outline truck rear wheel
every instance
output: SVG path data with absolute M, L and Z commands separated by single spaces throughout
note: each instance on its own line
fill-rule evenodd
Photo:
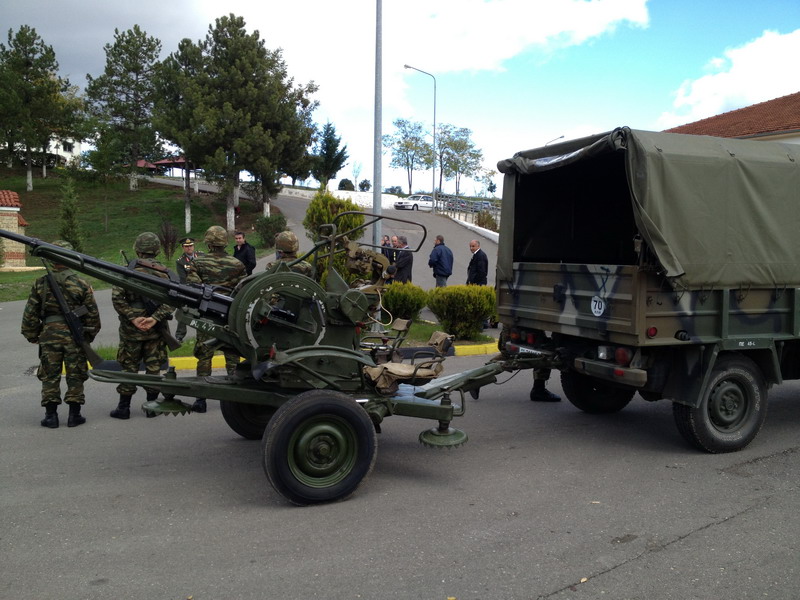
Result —
M 291 502 L 300 506 L 345 499 L 353 493 L 372 470 L 377 456 L 377 438 L 375 428 L 366 411 L 347 395 L 338 392 L 323 390 L 312 390 L 300 394 L 281 406 L 267 425 L 262 442 L 262 457 L 264 469 L 270 482 L 278 492 Z
M 767 393 L 763 375 L 757 365 L 747 356 L 721 356 L 713 368 L 708 386 L 698 408 L 673 402 L 673 414 L 678 431 L 689 443 L 701 450 L 712 453 L 723 453 L 741 450 L 753 440 L 764 423 L 767 411 Z
M 220 405 L 223 418 L 230 428 L 236 433 L 246 439 L 253 440 L 260 440 L 272 415 L 275 413 L 276 409 L 270 406 L 235 402 L 231 401 L 220 401 Z
M 609 414 L 621 411 L 631 400 L 635 392 L 631 389 L 619 388 L 596 379 L 571 371 L 561 371 L 561 378 L 562 388 L 567 398 L 575 407 L 589 414 Z

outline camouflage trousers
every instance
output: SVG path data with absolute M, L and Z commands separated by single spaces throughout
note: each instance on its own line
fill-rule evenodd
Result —
M 83 351 L 76 346 L 76 344 L 69 338 L 62 341 L 40 343 L 39 348 L 40 364 L 37 373 L 37 378 L 42 382 L 41 405 L 44 406 L 49 403 L 61 404 L 61 382 L 62 364 L 66 374 L 67 391 L 64 396 L 64 401 L 68 403 L 85 404 L 84 383 L 88 378 L 88 371 L 87 360 Z
M 163 339 L 160 337 L 152 340 L 131 340 L 121 339 L 117 354 L 117 361 L 124 372 L 135 373 L 139 371 L 140 364 L 144 364 L 145 372 L 150 375 L 160 375 L 161 366 L 167 361 L 167 347 Z M 137 388 L 131 384 L 119 384 L 116 389 L 120 395 L 133 395 Z M 156 389 L 145 386 L 145 390 L 149 393 L 158 391 Z
M 209 376 L 212 372 L 212 360 L 215 353 L 215 349 L 206 345 L 202 342 L 212 338 L 198 330 L 197 334 L 193 354 L 197 361 L 197 368 L 196 373 L 198 377 Z M 238 353 L 223 352 L 225 357 L 225 365 L 228 375 L 233 375 L 240 358 Z

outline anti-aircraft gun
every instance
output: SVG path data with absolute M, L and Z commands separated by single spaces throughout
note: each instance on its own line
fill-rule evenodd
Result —
M 422 225 L 409 221 L 364 213 L 364 224 L 347 231 L 337 231 L 344 212 L 332 224 L 321 226 L 318 242 L 296 262 L 308 259 L 316 272 L 327 263 L 325 288 L 312 277 L 291 271 L 292 262 L 278 262 L 266 271 L 248 276 L 232 291 L 205 284 L 179 284 L 22 235 L 0 230 L 0 236 L 29 246 L 31 254 L 176 308 L 177 319 L 209 335 L 213 346 L 237 351 L 243 359 L 233 376 L 178 377 L 173 367 L 160 376 L 95 369 L 89 375 L 99 382 L 130 384 L 158 389 L 166 400 L 146 402 L 142 409 L 160 414 L 190 413 L 189 406 L 173 397 L 217 399 L 227 425 L 246 439 L 262 439 L 262 465 L 273 488 L 293 503 L 303 505 L 342 499 L 353 493 L 371 470 L 377 457 L 377 435 L 386 416 L 401 415 L 434 420 L 437 424 L 418 436 L 423 445 L 440 448 L 457 446 L 468 440 L 465 433 L 450 426 L 454 417 L 464 415 L 467 391 L 474 394 L 508 367 L 497 362 L 456 374 L 440 377 L 442 353 L 415 365 L 391 363 L 377 364 L 361 342 L 380 307 L 389 262 L 374 245 L 351 242 L 358 232 L 383 219 L 422 229 L 422 240 L 412 251 L 419 251 L 427 233 Z M 361 285 L 349 286 L 333 266 L 334 257 L 341 255 L 362 274 Z

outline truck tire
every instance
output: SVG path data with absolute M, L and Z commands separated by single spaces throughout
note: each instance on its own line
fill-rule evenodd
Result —
M 757 435 L 765 420 L 767 412 L 767 391 L 763 375 L 758 367 L 750 358 L 739 355 L 726 355 L 719 358 L 713 368 L 708 386 L 698 408 L 673 402 L 673 415 L 677 428 L 687 442 L 699 449 L 711 453 L 737 452 L 747 446 Z
M 230 428 L 236 433 L 246 439 L 253 440 L 261 440 L 268 422 L 277 409 L 270 406 L 259 405 L 229 401 L 220 401 L 220 405 L 223 418 Z
M 267 425 L 262 442 L 262 465 L 271 485 L 289 501 L 300 506 L 346 499 L 354 492 L 373 469 L 377 455 L 377 438 L 375 428 L 366 411 L 350 397 L 340 392 L 324 390 L 311 390 L 300 394 L 282 405 Z
M 621 411 L 632 400 L 635 390 L 617 387 L 573 371 L 561 371 L 561 378 L 562 388 L 567 398 L 575 407 L 589 414 L 609 414 Z

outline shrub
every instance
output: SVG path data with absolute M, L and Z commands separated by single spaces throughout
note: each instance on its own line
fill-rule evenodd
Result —
M 173 255 L 178 245 L 178 229 L 170 222 L 166 216 L 162 215 L 158 236 L 161 243 L 163 253 L 166 260 L 171 261 Z
M 306 230 L 306 234 L 311 240 L 316 240 L 319 233 L 319 227 L 324 224 L 330 224 L 339 213 L 350 211 L 361 212 L 361 208 L 350 200 L 338 198 L 325 191 L 320 191 L 312 199 L 307 209 L 303 224 Z M 339 220 L 337 224 L 339 232 L 347 231 L 364 223 L 364 215 L 350 215 Z M 356 240 L 363 236 L 364 228 L 350 236 L 350 240 Z
M 359 191 L 364 192 L 369 192 L 372 186 L 371 183 L 368 179 L 363 179 L 359 184 Z
M 472 340 L 477 338 L 481 331 L 483 322 L 495 313 L 496 307 L 496 299 L 493 287 L 487 286 L 465 285 L 434 288 L 429 294 L 428 306 L 438 319 L 445 331 L 462 340 Z
M 350 191 L 355 191 L 354 183 L 350 180 L 345 178 L 345 179 L 340 180 L 338 187 L 339 190 Z
M 259 236 L 261 241 L 261 247 L 266 248 L 271 248 L 274 244 L 274 239 L 277 234 L 287 229 L 287 222 L 285 216 L 281 214 L 274 214 L 268 217 L 258 217 L 254 225 L 254 229 Z
M 78 198 L 74 182 L 71 178 L 67 178 L 64 182 L 61 187 L 62 198 L 60 204 L 60 212 L 61 222 L 59 232 L 59 238 L 70 243 L 76 251 L 83 252 L 83 237 L 80 226 L 78 216 Z
M 475 225 L 491 231 L 498 232 L 499 229 L 496 221 L 490 212 L 486 210 L 481 210 L 477 215 L 475 221 Z
M 420 311 L 427 305 L 429 294 L 420 287 L 411 283 L 393 283 L 387 287 L 382 298 L 382 304 L 385 310 L 394 318 L 418 320 Z

